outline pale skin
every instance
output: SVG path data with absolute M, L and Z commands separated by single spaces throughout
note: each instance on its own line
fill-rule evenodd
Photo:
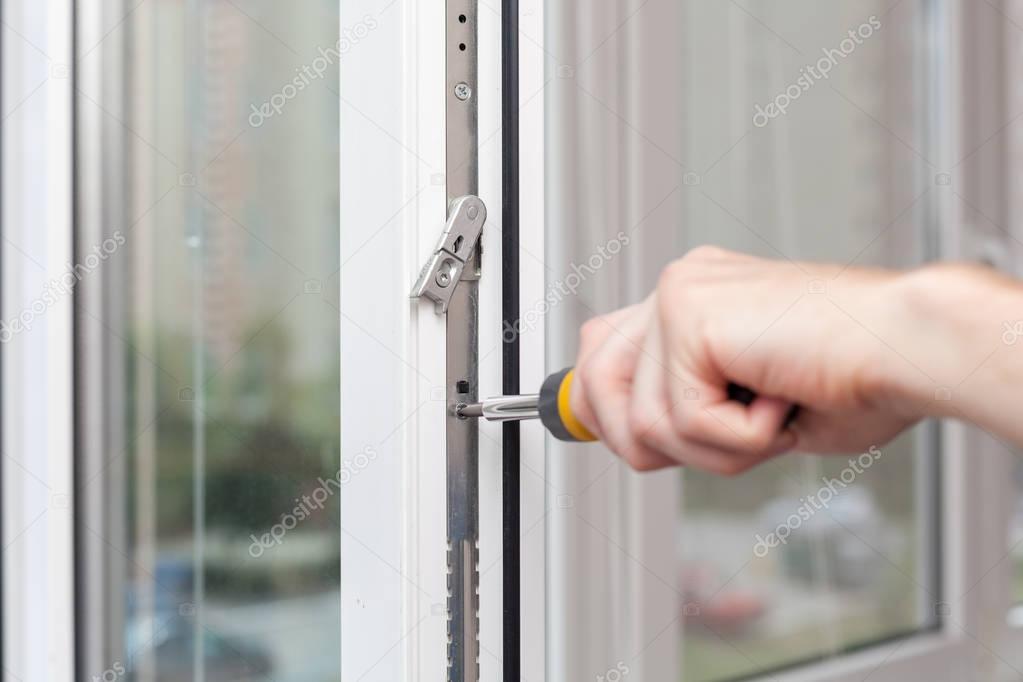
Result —
M 941 263 L 906 272 L 763 259 L 710 247 L 699 247 L 665 269 L 654 292 L 643 302 L 588 321 L 582 330 L 570 403 L 581 421 L 611 449 L 639 471 L 682 465 L 725 475 L 736 475 L 785 452 L 856 453 L 883 444 L 925 417 L 954 418 L 975 424 L 1007 444 L 1023 447 L 1023 336 L 1016 339 L 1015 330 L 1023 330 L 1023 283 L 978 266 Z M 752 389 L 758 396 L 749 406 L 727 399 L 729 382 Z M 788 419 L 793 406 L 799 406 L 795 419 Z

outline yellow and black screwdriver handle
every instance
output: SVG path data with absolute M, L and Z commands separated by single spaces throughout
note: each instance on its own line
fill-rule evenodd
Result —
M 540 420 L 547 430 L 556 438 L 566 441 L 589 442 L 598 440 L 579 420 L 572 410 L 570 403 L 570 394 L 575 368 L 567 368 L 548 376 L 542 384 L 538 398 L 537 406 Z

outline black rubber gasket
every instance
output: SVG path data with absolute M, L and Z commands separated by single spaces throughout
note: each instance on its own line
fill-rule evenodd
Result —
M 518 395 L 520 391 L 520 346 L 518 336 L 520 312 L 519 274 L 519 85 L 518 0 L 503 0 L 501 16 L 502 146 L 502 371 L 502 391 L 504 395 Z M 503 591 L 503 680 L 521 680 L 521 623 L 520 516 L 520 428 L 518 422 L 507 422 L 503 424 L 502 447 L 502 523 Z

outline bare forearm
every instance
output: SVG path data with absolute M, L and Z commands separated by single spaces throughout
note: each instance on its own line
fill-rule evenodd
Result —
M 888 358 L 887 362 L 908 398 L 921 408 L 921 414 L 962 419 L 977 424 L 997 436 L 1023 446 L 1023 315 L 1023 284 L 984 268 L 955 265 L 937 265 L 907 275 L 901 284 L 904 319 L 899 321 L 900 329 L 910 330 L 899 337 L 901 359 Z

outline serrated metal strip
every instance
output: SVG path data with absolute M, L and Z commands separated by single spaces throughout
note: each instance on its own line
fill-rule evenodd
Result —
M 478 420 L 458 418 L 454 409 L 459 403 L 476 402 L 478 394 L 478 303 L 479 246 L 467 261 L 448 305 L 446 323 L 446 388 L 448 405 L 446 433 L 448 559 L 448 682 L 479 682 L 478 465 Z M 478 194 L 478 65 L 477 28 L 478 0 L 446 0 L 446 188 L 449 206 L 459 197 Z

